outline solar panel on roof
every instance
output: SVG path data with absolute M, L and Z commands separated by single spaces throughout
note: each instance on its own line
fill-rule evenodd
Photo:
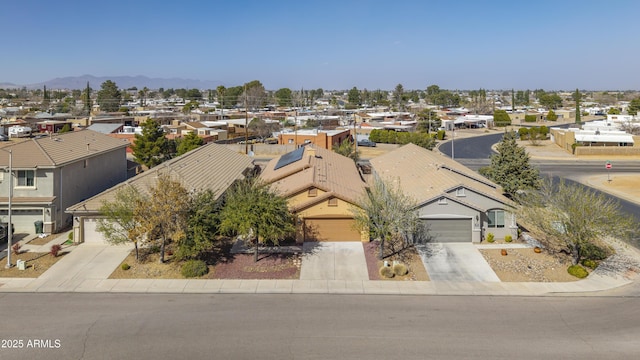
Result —
M 280 157 L 274 168 L 274 170 L 276 170 L 280 168 L 288 165 L 302 159 L 304 152 L 304 147 L 301 147 L 291 152 L 287 153 Z

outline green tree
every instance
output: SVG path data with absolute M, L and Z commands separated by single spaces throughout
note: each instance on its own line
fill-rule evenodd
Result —
M 491 162 L 490 166 L 481 169 L 481 173 L 498 184 L 502 186 L 504 192 L 512 197 L 519 191 L 539 188 L 539 171 L 530 164 L 530 159 L 524 148 L 519 146 L 516 142 L 517 134 L 513 131 L 505 132 L 502 140 L 496 147 L 497 154 L 491 155 Z
M 429 109 L 424 109 L 419 113 L 417 114 L 418 118 L 417 130 L 420 132 L 424 132 L 429 133 L 438 129 L 441 125 L 441 121 L 439 117 L 436 112 Z
M 177 152 L 176 155 L 178 156 L 182 155 L 203 145 L 204 143 L 203 139 L 198 136 L 195 132 L 191 132 L 183 137 L 176 140 L 176 148 Z
M 640 97 L 639 97 L 630 101 L 627 112 L 630 115 L 637 115 L 639 110 L 640 110 Z
M 395 88 L 393 94 L 394 103 L 397 105 L 399 111 L 403 110 L 404 98 L 404 89 L 402 84 L 398 84 Z
M 146 236 L 149 241 L 153 243 L 159 243 L 160 251 L 160 262 L 164 263 L 166 246 L 173 241 L 180 243 L 186 235 L 187 226 L 187 222 L 190 206 L 190 196 L 188 191 L 177 181 L 173 180 L 166 174 L 159 174 L 156 184 L 149 189 L 149 195 L 141 206 L 134 207 L 134 215 L 139 225 L 140 229 Z
M 406 245 L 408 238 L 414 237 L 421 232 L 420 220 L 415 209 L 417 205 L 414 199 L 403 193 L 402 189 L 397 183 L 380 179 L 376 177 L 366 194 L 359 199 L 356 207 L 352 208 L 353 215 L 357 228 L 363 231 L 368 231 L 371 237 L 380 241 L 379 258 L 383 259 L 385 255 L 385 241 L 394 244 L 391 254 L 400 250 L 396 244 Z
M 217 92 L 217 99 L 219 103 L 221 108 L 224 109 L 225 98 L 226 88 L 223 86 L 221 85 L 216 88 Z
M 511 119 L 508 114 L 505 110 L 495 110 L 494 113 L 493 118 L 494 116 L 494 122 L 496 126 L 506 126 L 511 125 Z
M 137 207 L 147 203 L 147 198 L 133 186 L 126 185 L 116 191 L 113 200 L 103 201 L 99 211 L 103 218 L 99 219 L 96 228 L 110 244 L 116 245 L 131 242 L 134 244 L 136 261 L 139 259 L 139 242 L 142 238 L 142 234 L 139 219 L 134 216 L 136 206 Z
M 71 125 L 67 123 L 57 132 L 60 133 L 64 133 L 72 131 Z
M 572 94 L 573 100 L 574 100 L 576 105 L 575 110 L 575 123 L 577 124 L 581 124 L 581 119 L 580 104 L 582 97 L 582 96 L 577 88 L 576 88 L 575 92 Z
M 636 237 L 638 233 L 638 222 L 631 216 L 625 215 L 622 211 L 618 201 L 603 193 L 595 191 L 579 184 L 566 182 L 562 179 L 555 183 L 550 179 L 546 179 L 538 191 L 529 192 L 518 197 L 522 205 L 518 215 L 520 220 L 534 229 L 540 239 L 546 241 L 551 248 L 558 247 L 565 248 L 572 256 L 574 264 L 578 263 L 581 259 L 588 256 L 587 250 L 591 247 L 600 245 L 599 240 L 613 237 L 624 240 Z
M 46 86 L 44 86 L 43 91 L 43 92 L 42 111 L 48 111 L 49 109 L 50 102 L 51 100 L 50 95 L 46 88 Z
M 219 214 L 221 206 L 221 202 L 217 200 L 214 193 L 209 190 L 196 193 L 192 196 L 188 212 L 186 235 L 176 242 L 178 249 L 175 255 L 180 259 L 195 259 L 204 252 L 210 250 L 214 244 L 214 238 L 218 235 L 220 221 Z
M 275 122 L 267 123 L 264 119 L 260 118 L 253 118 L 250 122 L 248 127 L 250 132 L 256 135 L 262 139 L 270 137 L 274 131 L 278 131 L 280 128 L 280 124 Z
M 554 93 L 544 93 L 544 94 L 539 95 L 538 100 L 540 104 L 548 109 L 556 109 L 560 106 L 562 105 L 562 99 L 558 94 Z
M 252 80 L 254 81 L 249 82 L 244 85 L 244 90 L 242 94 L 243 98 L 240 100 L 244 103 L 246 99 L 246 105 L 249 110 L 254 110 L 261 109 L 266 103 L 266 92 L 264 87 L 261 82 L 257 80 Z
M 238 235 L 242 235 L 247 243 L 253 243 L 254 249 L 254 262 L 258 261 L 259 243 L 271 243 L 277 245 L 279 241 L 295 231 L 292 217 L 289 211 L 286 199 L 279 195 L 266 184 L 255 178 L 248 178 L 235 184 L 227 191 L 223 208 L 220 213 L 220 230 L 224 233 Z
M 355 147 L 353 142 L 349 141 L 343 141 L 339 144 L 337 144 L 333 146 L 333 151 L 339 154 L 349 158 L 355 161 L 356 163 L 359 159 L 359 151 L 356 151 Z
M 276 100 L 279 106 L 291 106 L 292 104 L 292 91 L 288 88 L 282 88 L 278 90 L 275 93 Z
M 163 130 L 160 126 L 159 123 L 152 119 L 147 119 L 142 125 L 142 135 L 136 134 L 134 144 L 131 146 L 135 160 L 139 163 L 151 168 L 169 159 L 170 159 L 170 149 Z
M 113 112 L 118 111 L 122 97 L 122 95 L 117 86 L 116 83 L 110 80 L 107 80 L 101 84 L 101 90 L 98 91 L 96 102 L 99 104 L 101 110 L 105 112 Z
M 348 91 L 347 95 L 347 99 L 350 104 L 359 106 L 361 103 L 360 93 L 358 89 L 354 86 L 352 89 Z
M 607 114 L 613 115 L 617 115 L 621 114 L 621 112 L 619 108 L 612 107 L 608 110 Z
M 546 120 L 551 121 L 557 121 L 558 116 L 557 115 L 553 110 L 549 110 L 549 111 L 546 116 Z

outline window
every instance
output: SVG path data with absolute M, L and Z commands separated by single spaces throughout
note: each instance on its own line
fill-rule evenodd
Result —
M 465 190 L 462 186 L 461 188 L 456 189 L 456 196 L 460 197 L 464 197 L 466 196 L 465 194 Z
M 504 228 L 505 226 L 504 215 L 504 211 L 502 210 L 490 210 L 487 212 L 488 220 L 488 227 L 491 228 Z
M 333 207 L 339 206 L 338 205 L 338 199 L 336 198 L 330 198 L 328 201 L 328 206 Z
M 34 187 L 35 185 L 35 171 L 33 170 L 19 170 L 17 171 L 17 175 L 18 181 L 17 186 L 22 187 Z
M 317 195 L 317 190 L 316 188 L 312 188 L 308 190 L 308 197 L 316 197 Z
M 291 144 L 293 144 L 294 139 L 293 141 L 293 139 L 288 139 L 288 143 Z

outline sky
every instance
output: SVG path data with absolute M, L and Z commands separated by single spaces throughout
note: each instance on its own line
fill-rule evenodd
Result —
M 360 1 L 216 0 L 190 1 L 139 0 L 81 1 L 20 0 L 4 2 L 0 15 L 0 83 L 31 84 L 68 76 L 146 76 L 154 78 L 178 78 L 216 81 L 229 88 L 257 79 L 269 90 L 289 89 L 392 89 L 401 83 L 405 90 L 422 89 L 434 84 L 444 89 L 483 89 L 608 90 L 640 89 L 640 0 L 477 1 L 433 0 Z

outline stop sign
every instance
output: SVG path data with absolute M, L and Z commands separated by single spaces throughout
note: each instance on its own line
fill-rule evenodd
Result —
M 612 167 L 611 163 L 608 161 L 606 163 L 606 169 L 611 169 Z

